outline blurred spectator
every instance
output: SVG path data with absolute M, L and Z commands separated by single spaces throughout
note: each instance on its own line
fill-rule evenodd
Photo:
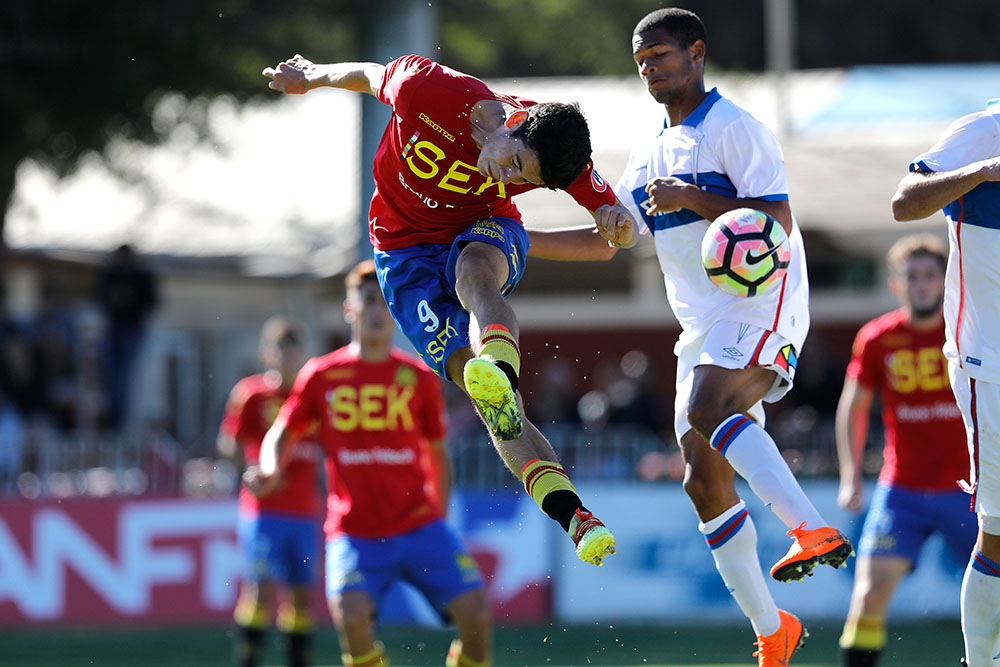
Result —
M 128 391 L 134 364 L 143 343 L 148 319 L 158 303 L 159 298 L 155 276 L 146 266 L 130 245 L 124 244 L 114 251 L 99 277 L 97 299 L 105 314 L 107 327 L 105 345 L 107 406 L 106 425 L 111 430 L 119 430 L 128 416 Z
M 0 492 L 6 491 L 12 487 L 22 469 L 22 463 L 25 435 L 25 430 L 23 420 L 13 404 L 0 389 Z

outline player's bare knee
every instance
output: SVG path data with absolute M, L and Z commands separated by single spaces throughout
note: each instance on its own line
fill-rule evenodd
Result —
M 687 409 L 687 420 L 690 425 L 707 439 L 725 419 L 740 411 L 737 405 L 721 397 L 703 392 L 696 392 L 691 397 Z
M 365 598 L 359 596 L 347 595 L 333 599 L 330 603 L 331 614 L 336 625 L 344 629 L 349 633 L 358 631 L 367 632 L 371 625 L 374 617 L 374 610 L 372 604 Z
M 717 497 L 715 481 L 709 479 L 704 476 L 699 474 L 690 467 L 688 468 L 683 481 L 683 486 L 684 490 L 695 507 L 696 511 L 700 514 L 702 509 L 707 509 Z

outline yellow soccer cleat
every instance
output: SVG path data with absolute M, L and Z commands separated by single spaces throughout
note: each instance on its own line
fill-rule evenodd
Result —
M 522 419 L 510 381 L 505 373 L 493 363 L 485 359 L 473 358 L 466 363 L 464 369 L 464 381 L 468 394 L 477 405 L 492 434 L 499 440 L 514 440 L 521 436 L 522 428 Z
M 582 561 L 601 566 L 606 555 L 612 555 L 616 553 L 614 536 L 606 526 L 590 512 L 577 509 L 575 515 L 571 520 L 568 532 L 576 545 L 576 554 Z

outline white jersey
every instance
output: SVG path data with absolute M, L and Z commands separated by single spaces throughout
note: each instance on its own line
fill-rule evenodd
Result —
M 949 253 L 944 310 L 946 321 L 945 355 L 950 362 L 964 369 L 968 375 L 981 381 L 1000 384 L 1000 249 L 1000 182 L 987 182 L 979 185 L 943 209 L 949 224 Z M 951 124 L 933 147 L 910 164 L 910 171 L 951 171 L 985 159 L 1000 157 L 1000 100 L 992 100 L 984 111 L 963 116 Z
M 637 219 L 641 219 L 652 232 L 671 307 L 683 330 L 677 346 L 703 335 L 718 321 L 737 321 L 778 333 L 800 350 L 809 328 L 808 283 L 802 236 L 794 220 L 790 239 L 791 259 L 784 281 L 766 294 L 746 299 L 725 294 L 708 279 L 701 260 L 701 244 L 709 223 L 696 212 L 686 209 L 651 216 L 645 186 L 654 178 L 672 176 L 697 185 L 704 190 L 730 197 L 780 201 L 788 199 L 788 184 L 780 145 L 771 130 L 712 88 L 700 105 L 678 126 L 664 128 L 656 137 L 632 149 L 628 164 L 616 187 L 616 194 Z

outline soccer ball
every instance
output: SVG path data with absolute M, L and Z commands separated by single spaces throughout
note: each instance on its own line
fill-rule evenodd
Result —
M 702 243 L 702 258 L 705 271 L 711 281 L 720 289 L 730 295 L 741 297 L 752 297 L 766 293 L 781 281 L 786 272 L 791 256 L 787 235 L 779 222 L 770 215 L 754 209 L 742 208 L 729 211 L 721 215 L 710 225 Z

